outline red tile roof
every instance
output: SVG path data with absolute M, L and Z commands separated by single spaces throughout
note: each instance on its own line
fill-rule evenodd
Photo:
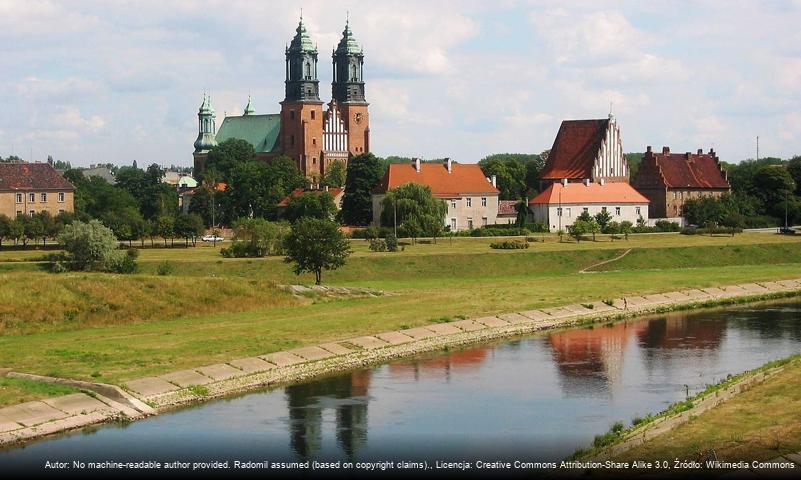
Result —
M 705 188 L 722 189 L 728 189 L 730 186 L 715 157 L 714 153 L 702 154 L 653 153 L 654 158 L 668 188 L 694 188 L 701 189 Z
M 596 203 L 611 204 L 646 204 L 650 201 L 627 183 L 606 183 L 602 185 L 598 183 L 591 183 L 587 186 L 583 183 L 569 183 L 567 188 L 560 183 L 553 183 L 541 193 L 529 201 L 529 205 L 540 204 L 592 204 Z
M 609 124 L 609 119 L 594 119 L 590 120 L 566 120 L 562 122 L 560 128 L 550 152 L 546 165 L 541 174 L 541 179 L 545 180 L 564 179 L 582 179 L 591 178 L 592 167 L 597 156 Z
M 503 215 L 510 216 L 517 216 L 517 211 L 516 206 L 519 201 L 513 200 L 499 200 L 498 213 L 499 216 Z
M 48 163 L 0 163 L 0 191 L 17 190 L 55 190 L 74 191 L 73 185 L 68 181 Z
M 286 207 L 292 199 L 300 196 L 305 193 L 312 193 L 318 195 L 327 191 L 323 190 L 309 190 L 302 188 L 297 188 L 291 192 L 290 195 L 281 200 L 278 205 L 280 207 Z M 344 188 L 329 188 L 328 192 L 334 199 L 344 191 Z
M 426 185 L 430 187 L 434 196 L 440 198 L 451 198 L 460 196 L 464 194 L 497 194 L 501 192 L 487 180 L 479 165 L 475 164 L 459 164 L 453 161 L 451 174 L 444 165 L 439 163 L 422 163 L 420 172 L 416 171 L 414 164 L 390 164 L 386 174 L 373 193 L 386 193 L 387 191 L 407 183 L 416 183 Z

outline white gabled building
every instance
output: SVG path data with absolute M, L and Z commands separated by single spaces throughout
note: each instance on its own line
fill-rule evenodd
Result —
M 550 231 L 554 232 L 572 225 L 579 216 L 585 211 L 593 216 L 605 210 L 611 214 L 612 221 L 619 222 L 628 221 L 635 225 L 640 218 L 648 219 L 649 200 L 637 191 L 627 183 L 608 183 L 603 180 L 594 183 L 587 180 L 582 183 L 570 183 L 566 181 L 559 183 L 554 183 L 549 186 L 541 193 L 529 201 L 529 208 L 535 220 L 547 224 Z

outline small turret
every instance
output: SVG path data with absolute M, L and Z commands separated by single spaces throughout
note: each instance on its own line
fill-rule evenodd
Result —
M 244 115 L 250 115 L 255 114 L 255 110 L 252 104 L 252 100 L 250 95 L 249 94 L 248 101 L 248 102 L 244 110 Z
M 211 104 L 210 96 L 207 96 L 204 92 L 203 100 L 198 113 L 198 122 L 199 132 L 196 140 L 194 143 L 195 153 L 205 153 L 217 145 L 216 138 L 216 115 L 214 109 Z

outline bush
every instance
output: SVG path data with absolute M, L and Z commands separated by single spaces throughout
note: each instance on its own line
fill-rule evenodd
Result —
M 376 252 L 382 252 L 387 251 L 387 244 L 385 240 L 377 238 L 374 238 L 369 241 L 369 250 Z
M 458 235 L 468 235 L 474 237 L 484 237 L 507 236 L 525 236 L 530 234 L 532 232 L 527 228 L 509 227 L 499 228 L 496 226 L 482 227 L 461 233 Z
M 136 262 L 138 251 L 130 248 L 127 253 L 117 250 L 117 240 L 112 231 L 97 220 L 92 220 L 87 223 L 75 221 L 65 226 L 58 238 L 66 253 L 53 261 L 52 270 L 57 271 L 70 270 L 93 271 L 104 271 L 120 273 L 134 273 L 137 269 Z
M 234 224 L 234 240 L 230 247 L 221 249 L 221 256 L 228 258 L 239 258 L 260 257 L 283 254 L 283 241 L 288 232 L 288 227 L 285 223 L 271 222 L 261 219 L 238 219 Z
M 174 265 L 168 261 L 164 260 L 161 264 L 158 265 L 157 270 L 157 274 L 161 276 L 166 276 L 172 274 L 174 271 Z
M 393 234 L 388 234 L 385 239 L 386 247 L 388 251 L 393 252 L 397 252 L 398 248 L 398 242 L 397 237 Z
M 494 249 L 525 249 L 529 248 L 529 244 L 527 242 L 513 241 L 505 241 L 501 242 L 494 242 L 490 244 L 490 247 Z
M 126 252 L 116 251 L 106 259 L 105 270 L 110 272 L 124 274 L 130 274 L 138 272 L 138 268 L 136 261 L 139 252 L 135 249 L 128 249 Z
M 654 226 L 657 232 L 676 232 L 680 231 L 680 227 L 678 223 L 665 220 L 657 220 Z

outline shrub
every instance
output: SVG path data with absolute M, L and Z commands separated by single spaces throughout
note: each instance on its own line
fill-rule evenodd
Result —
M 374 238 L 369 241 L 369 250 L 376 252 L 382 252 L 387 251 L 387 244 L 385 240 L 378 238 Z
M 394 252 L 398 251 L 398 242 L 397 237 L 393 234 L 388 234 L 385 239 L 386 247 L 387 251 Z
M 113 252 L 107 259 L 105 265 L 105 270 L 109 272 L 124 274 L 136 273 L 138 269 L 136 262 L 138 255 L 138 251 L 135 249 L 128 249 L 126 252 L 118 251 Z
M 505 241 L 501 242 L 494 242 L 490 244 L 490 247 L 494 249 L 525 249 L 529 248 L 529 244 L 527 242 L 513 241 Z
M 174 265 L 168 261 L 164 260 L 161 264 L 158 265 L 157 270 L 157 274 L 161 276 L 166 276 L 172 274 L 174 271 Z
M 112 231 L 97 220 L 92 220 L 87 223 L 75 221 L 65 226 L 58 238 L 66 253 L 58 258 L 53 258 L 52 271 L 74 270 L 89 271 L 104 271 L 120 273 L 134 273 L 137 269 L 136 260 L 138 256 L 138 251 L 130 248 L 127 253 L 117 250 L 117 240 Z

